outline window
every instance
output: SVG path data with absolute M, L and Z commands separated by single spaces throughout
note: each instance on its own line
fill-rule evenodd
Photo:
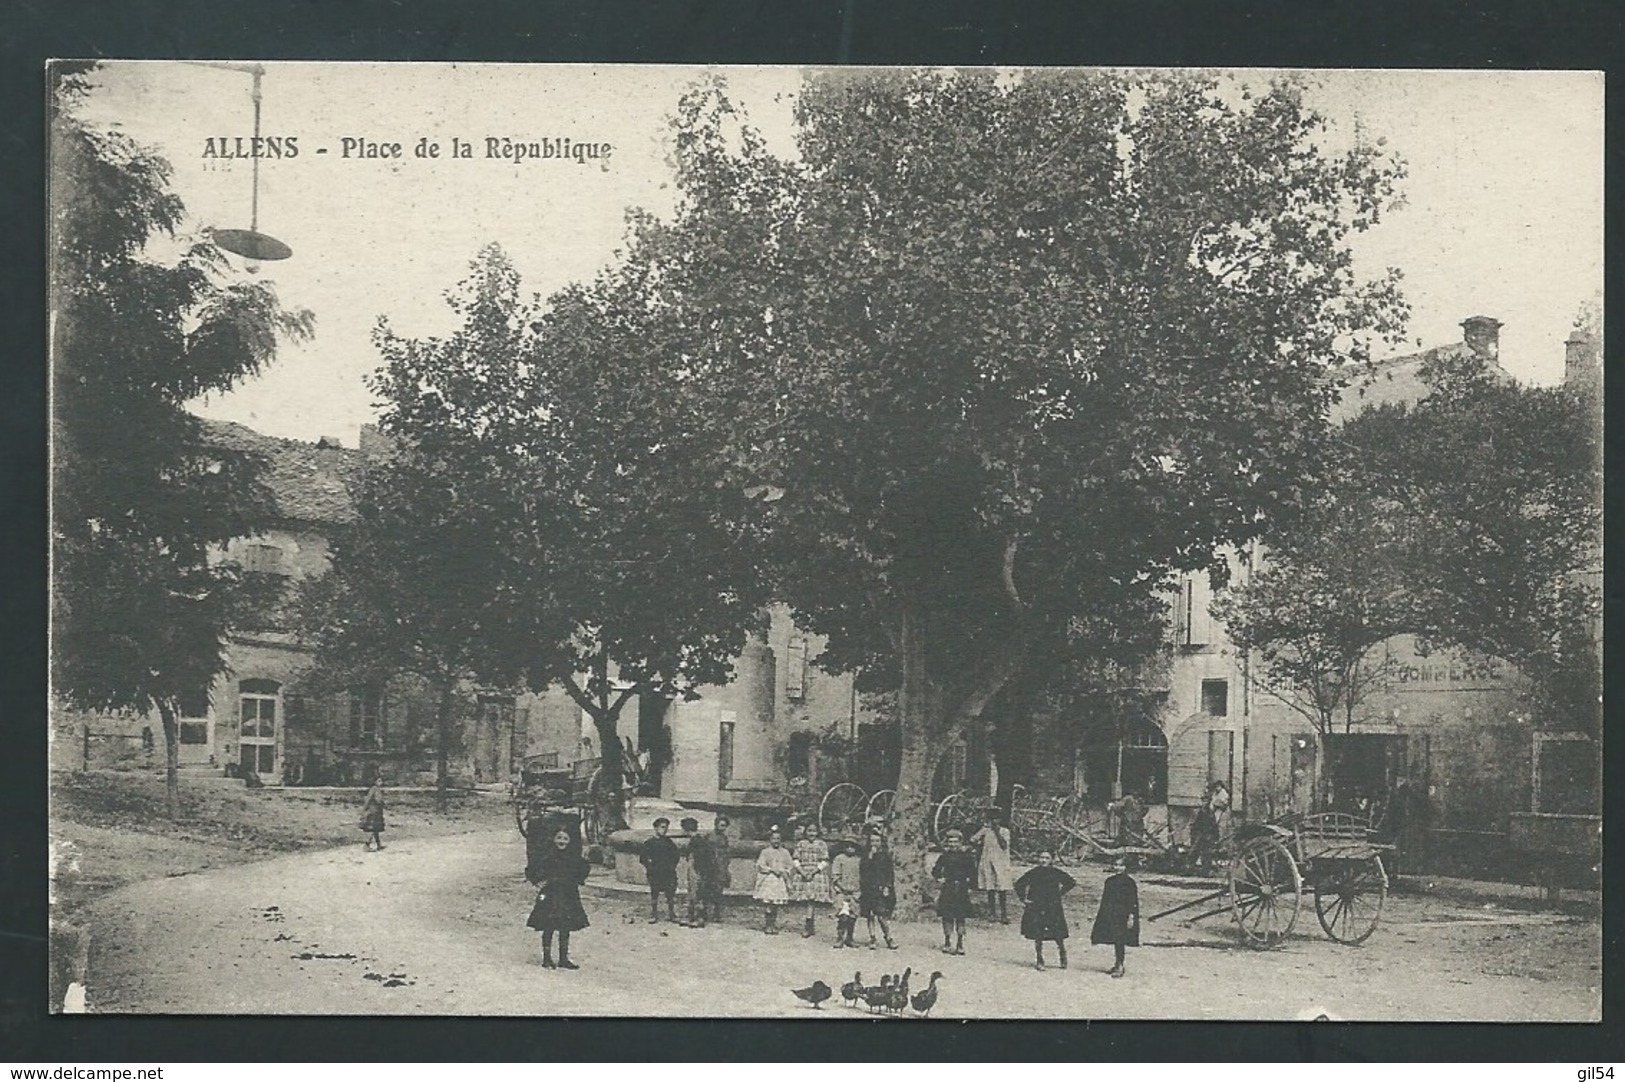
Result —
M 1534 736 L 1534 782 L 1532 810 L 1538 813 L 1598 814 L 1600 807 L 1597 782 L 1601 772 L 1597 745 L 1583 734 L 1538 732 Z
M 718 771 L 719 788 L 727 788 L 732 781 L 734 769 L 735 745 L 735 723 L 731 720 L 725 720 L 720 723 L 719 738 Z
M 787 682 L 786 689 L 788 697 L 793 700 L 800 700 L 805 697 L 806 687 L 807 641 L 804 635 L 798 633 L 791 636 L 787 650 Z
M 243 553 L 243 567 L 246 572 L 279 576 L 285 576 L 289 574 L 284 551 L 280 546 L 267 543 L 251 543 L 245 546 Z
M 788 743 L 786 769 L 788 777 L 807 777 L 810 772 L 810 756 L 811 734 L 804 730 L 791 732 Z
M 209 716 L 210 706 L 210 697 L 207 687 L 193 694 L 180 696 L 178 703 L 179 715 L 184 718 L 205 718 Z
M 382 744 L 383 734 L 382 699 L 376 689 L 356 689 L 351 692 L 349 711 L 349 724 L 351 743 L 356 746 L 374 746 Z
M 274 696 L 262 694 L 242 694 L 240 701 L 241 737 L 246 738 L 275 738 L 277 703 Z
M 1203 680 L 1201 686 L 1201 709 L 1203 713 L 1217 717 L 1228 717 L 1228 681 L 1221 679 L 1216 680 Z
M 180 721 L 179 726 L 179 743 L 183 745 L 203 745 L 208 743 L 208 721 Z
M 243 768 L 264 775 L 272 775 L 276 758 L 276 732 L 280 686 L 276 681 L 261 679 L 248 679 L 239 684 L 239 733 L 241 764 Z

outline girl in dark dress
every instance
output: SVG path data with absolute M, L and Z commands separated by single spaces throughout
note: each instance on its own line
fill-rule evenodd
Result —
M 895 910 L 895 872 L 893 859 L 884 833 L 876 829 L 868 835 L 868 848 L 860 859 L 859 872 L 859 913 L 866 919 L 871 950 L 876 949 L 875 926 L 878 921 L 886 947 L 894 950 L 898 948 L 892 939 L 888 923 Z
M 1043 971 L 1046 967 L 1042 949 L 1045 941 L 1053 941 L 1057 946 L 1060 969 L 1066 969 L 1068 964 L 1065 943 L 1069 933 L 1062 902 L 1063 896 L 1076 886 L 1075 880 L 1068 874 L 1053 866 L 1053 856 L 1049 851 L 1038 853 L 1038 865 L 1020 876 L 1014 883 L 1014 891 L 1025 907 L 1021 923 L 1021 935 L 1035 942 L 1035 968 Z
M 972 912 L 970 894 L 976 882 L 977 866 L 976 856 L 964 848 L 962 832 L 954 828 L 945 835 L 945 850 L 938 859 L 931 874 L 940 885 L 936 906 L 944 937 L 942 952 L 961 955 L 965 953 L 963 946 L 966 919 Z M 950 947 L 950 935 L 954 943 Z
M 1127 860 L 1119 857 L 1112 866 L 1112 874 L 1105 882 L 1098 911 L 1092 929 L 1091 940 L 1092 944 L 1109 944 L 1113 946 L 1115 963 L 1109 974 L 1116 979 L 1125 974 L 1126 946 L 1139 946 L 1139 906 L 1136 881 L 1128 874 Z
M 580 967 L 569 958 L 570 932 L 586 928 L 589 922 L 581 902 L 579 888 L 590 872 L 590 863 L 577 851 L 569 830 L 560 828 L 553 835 L 553 847 L 540 855 L 526 870 L 526 878 L 540 889 L 527 923 L 528 927 L 541 931 L 543 936 L 543 967 L 574 970 Z M 559 954 L 556 968 L 552 955 L 552 943 L 555 931 L 559 940 Z

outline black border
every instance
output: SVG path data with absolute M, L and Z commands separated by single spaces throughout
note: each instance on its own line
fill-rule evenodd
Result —
M 37 1 L 0 11 L 0 207 L 11 258 L 0 265 L 0 338 L 8 353 L 0 405 L 0 488 L 7 576 L 0 594 L 4 676 L 0 685 L 0 1056 L 21 1061 L 234 1061 L 248 1049 L 267 1060 L 395 1061 L 812 1059 L 833 1060 L 1553 1061 L 1605 1064 L 1624 1047 L 1619 1026 L 1087 1023 L 1002 1023 L 893 1026 L 738 1022 L 60 1017 L 45 1014 L 45 707 L 44 59 L 86 57 L 771 63 L 1078 64 L 1611 70 L 1625 30 L 1625 7 L 1616 0 L 1366 3 L 1283 0 L 1245 5 L 1154 0 L 998 4 L 983 0 L 900 3 L 883 0 L 434 0 L 125 0 Z M 1610 894 L 1605 913 L 1604 1015 L 1612 1008 L 1618 899 Z M 1610 560 L 1605 581 L 1608 641 L 1620 632 L 1619 581 Z M 1621 442 L 1609 430 L 1609 482 L 1616 477 Z M 1608 800 L 1606 831 L 1617 829 L 1618 801 Z M 1608 748 L 1608 775 L 1618 776 L 1621 757 Z M 1619 678 L 1608 673 L 1608 702 L 1617 701 Z M 1608 165 L 1617 166 L 1617 140 L 1609 139 Z M 1610 385 L 1611 407 L 1623 388 Z

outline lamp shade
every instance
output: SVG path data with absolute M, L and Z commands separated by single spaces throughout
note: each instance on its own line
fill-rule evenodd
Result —
M 286 244 L 266 234 L 253 230 L 229 229 L 214 229 L 211 235 L 213 240 L 220 248 L 254 262 L 283 260 L 291 257 L 292 251 Z

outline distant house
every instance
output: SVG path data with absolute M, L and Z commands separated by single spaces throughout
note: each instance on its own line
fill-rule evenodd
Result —
M 285 607 L 274 605 L 226 634 L 226 668 L 211 685 L 180 701 L 179 737 L 181 766 L 239 773 L 251 770 L 269 784 L 360 783 L 378 769 L 392 782 L 428 781 L 433 771 L 432 701 L 414 680 L 389 673 L 351 689 L 314 689 L 307 683 L 315 658 L 310 647 L 300 642 Z M 223 446 L 262 454 L 277 514 L 261 533 L 232 540 L 217 557 L 237 561 L 248 573 L 277 580 L 287 593 L 303 579 L 326 573 L 331 531 L 355 520 L 351 492 L 369 458 L 383 448 L 375 429 L 363 426 L 359 450 L 327 437 L 314 443 L 266 436 L 233 422 L 206 422 L 210 437 Z M 461 783 L 506 782 L 522 757 L 548 754 L 567 765 L 580 749 L 579 712 L 528 693 L 469 686 L 461 697 L 462 737 L 451 769 Z M 89 715 L 60 710 L 52 761 L 57 767 L 99 765 L 115 761 L 163 762 L 161 739 L 143 741 L 142 731 L 157 732 L 157 720 L 131 714 Z
M 268 784 L 360 783 L 377 768 L 393 783 L 431 780 L 433 768 L 433 697 L 414 679 L 381 672 L 374 681 L 343 689 L 312 687 L 314 652 L 298 638 L 285 608 L 273 607 L 226 635 L 226 668 L 212 684 L 181 702 L 180 758 L 183 768 L 256 773 Z M 706 806 L 775 805 L 790 791 L 826 786 L 848 771 L 840 750 L 864 720 L 850 678 L 829 676 L 811 664 L 822 644 L 796 630 L 783 607 L 772 610 L 768 631 L 752 639 L 736 664 L 737 679 L 682 703 L 644 695 L 624 710 L 620 729 L 645 762 L 648 787 L 657 795 Z M 278 513 L 261 533 L 232 540 L 218 556 L 282 583 L 285 592 L 328 569 L 330 533 L 355 521 L 351 490 L 384 442 L 372 426 L 363 426 L 359 448 L 346 448 L 336 438 L 310 442 L 270 437 L 235 423 L 207 422 L 209 433 L 220 445 L 261 454 Z M 586 714 L 559 689 L 544 693 L 469 686 L 460 695 L 461 737 L 451 768 L 460 784 L 506 783 L 529 756 L 559 767 L 601 757 L 596 730 Z M 66 767 L 122 760 L 162 765 L 161 736 L 144 745 L 141 731 L 158 732 L 158 721 L 130 714 L 90 715 L 58 711 L 54 765 Z
M 1076 748 L 1073 786 L 1102 802 L 1130 791 L 1165 806 L 1174 835 L 1181 838 L 1212 780 L 1228 785 L 1237 811 L 1258 819 L 1309 809 L 1319 794 L 1341 808 L 1385 799 L 1401 776 L 1426 798 L 1434 840 L 1429 859 L 1436 871 L 1491 872 L 1504 862 L 1509 815 L 1515 812 L 1592 812 L 1599 796 L 1582 782 L 1598 750 L 1562 719 L 1532 716 L 1525 681 L 1514 667 L 1499 659 L 1450 650 L 1421 653 L 1413 636 L 1401 635 L 1384 644 L 1393 676 L 1360 703 L 1349 731 L 1319 737 L 1309 721 L 1255 686 L 1246 656 L 1235 648 L 1209 610 L 1214 594 L 1205 571 L 1180 575 L 1171 601 L 1169 650 L 1161 666 L 1148 666 L 1146 714 Z M 1445 357 L 1473 358 L 1495 378 L 1511 379 L 1498 362 L 1498 321 L 1477 315 L 1463 322 L 1464 341 L 1385 361 L 1347 392 L 1332 416 L 1341 422 L 1371 403 L 1416 402 L 1428 392 L 1420 370 Z M 1569 381 L 1601 379 L 1595 343 L 1579 335 L 1567 342 Z M 1230 556 L 1231 581 L 1244 582 L 1267 558 L 1258 546 Z

